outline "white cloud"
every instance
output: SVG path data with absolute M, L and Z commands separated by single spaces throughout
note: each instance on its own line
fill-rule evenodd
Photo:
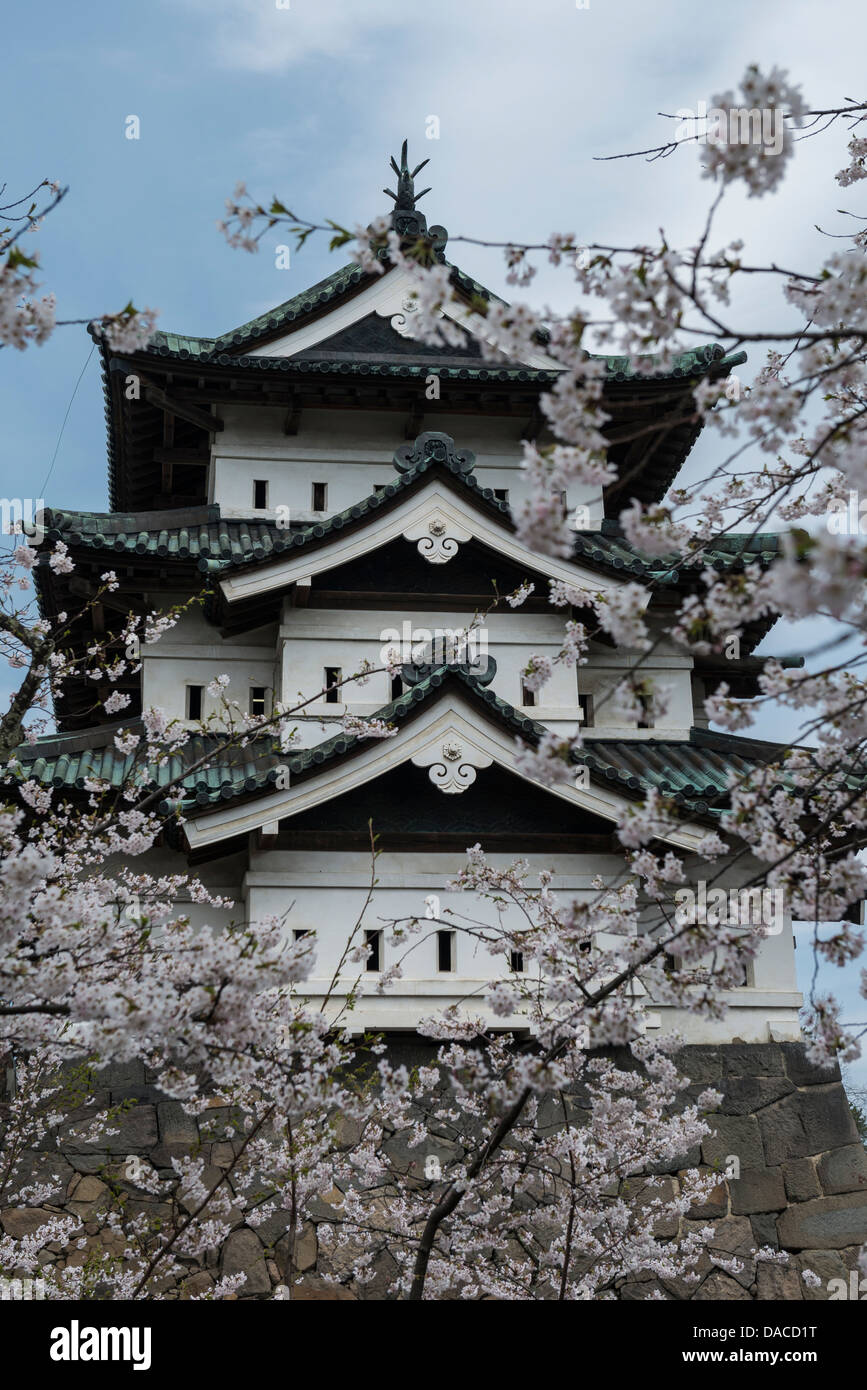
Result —
M 344 0 L 290 0 L 286 8 L 278 8 L 277 0 L 182 0 L 187 9 L 200 16 L 203 22 L 202 36 L 219 64 L 227 68 L 264 73 L 278 73 L 300 65 L 310 59 L 323 56 L 335 59 L 370 56 L 377 37 L 388 37 L 387 31 L 406 27 L 412 12 L 390 0 L 365 0 L 361 3 L 348 3 Z

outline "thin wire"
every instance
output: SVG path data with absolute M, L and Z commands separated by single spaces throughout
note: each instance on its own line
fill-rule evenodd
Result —
M 40 496 L 44 497 L 46 488 L 54 468 L 67 421 L 80 384 L 86 371 L 96 346 L 95 342 L 91 347 L 89 354 L 76 382 L 65 413 L 63 419 L 48 473 L 40 490 Z

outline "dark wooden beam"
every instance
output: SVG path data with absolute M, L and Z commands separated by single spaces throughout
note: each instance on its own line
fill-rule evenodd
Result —
M 540 432 L 543 424 L 543 419 L 538 404 L 534 404 L 530 415 L 521 432 L 521 439 L 529 441 L 534 441 Z
M 414 440 L 421 431 L 424 415 L 424 408 L 419 400 L 413 402 L 410 414 L 405 426 L 404 435 L 407 440 Z
M 177 464 L 207 467 L 210 461 L 210 455 L 199 450 L 180 447 L 158 447 L 154 449 L 154 461 L 161 464 L 173 465 Z
M 204 500 L 187 494 L 167 493 L 160 492 L 152 495 L 148 502 L 148 507 L 152 503 L 154 509 L 162 509 L 166 510 L 201 505 Z
M 131 611 L 142 615 L 149 611 L 143 603 L 134 601 L 131 596 L 126 602 L 115 593 L 103 593 L 99 599 L 102 606 L 127 616 Z M 73 575 L 68 582 L 69 591 L 76 596 L 86 599 L 91 599 L 97 591 L 97 586 L 90 583 L 82 577 Z
M 210 433 L 223 429 L 223 421 L 218 417 L 210 414 L 201 408 L 180 400 L 175 396 L 170 395 L 159 387 L 143 378 L 144 394 L 149 403 Z
M 166 451 L 170 450 L 174 443 L 174 427 L 175 419 L 174 415 L 166 411 L 163 415 L 163 444 Z M 170 493 L 173 489 L 173 463 L 164 455 L 161 461 L 161 481 L 162 491 Z

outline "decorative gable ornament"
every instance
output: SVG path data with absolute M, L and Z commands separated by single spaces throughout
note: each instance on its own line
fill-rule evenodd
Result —
M 408 473 L 416 468 L 435 462 L 446 464 L 453 470 L 465 476 L 471 472 L 475 464 L 475 454 L 470 450 L 458 451 L 451 436 L 442 432 L 424 431 L 416 439 L 398 448 L 393 457 L 394 467 L 401 473 Z M 416 543 L 419 554 L 431 564 L 445 563 L 456 555 L 460 544 L 470 540 L 472 533 L 450 517 L 437 510 L 402 533 L 405 540 Z
M 468 747 L 457 733 L 450 733 L 427 749 L 414 755 L 411 760 L 413 765 L 421 768 L 428 767 L 430 781 L 443 792 L 449 794 L 460 794 L 475 782 L 478 771 L 491 765 L 493 758 L 473 747 Z
M 403 538 L 410 542 L 417 541 L 417 549 L 420 555 L 430 563 L 435 564 L 446 563 L 458 553 L 459 545 L 469 540 L 472 533 L 438 512 L 403 532 Z
M 408 316 L 418 312 L 418 302 L 410 296 L 405 296 L 402 301 L 400 311 L 392 315 L 390 319 L 391 327 L 402 336 L 409 338 L 413 336 L 411 328 L 407 321 Z

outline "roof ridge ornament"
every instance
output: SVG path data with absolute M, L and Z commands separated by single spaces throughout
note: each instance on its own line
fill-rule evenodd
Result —
M 430 242 L 434 256 L 440 261 L 444 260 L 444 250 L 448 237 L 447 229 L 437 224 L 428 229 L 425 215 L 416 208 L 417 202 L 430 191 L 430 186 L 416 193 L 414 179 L 429 162 L 427 158 L 411 169 L 408 162 L 408 139 L 402 144 L 400 165 L 392 155 L 390 161 L 391 167 L 397 176 L 397 191 L 386 188 L 382 190 L 395 202 L 391 217 L 391 224 L 395 232 L 404 240 L 415 240 L 426 237 Z
M 444 432 L 436 431 L 424 431 L 417 436 L 415 440 L 400 446 L 394 453 L 393 462 L 398 472 L 405 473 L 434 462 L 444 463 L 463 475 L 471 473 L 475 464 L 475 453 L 467 449 L 458 451 L 453 438 Z
M 414 188 L 414 178 L 429 161 L 429 158 L 423 161 L 410 171 L 407 158 L 408 140 L 405 139 L 402 146 L 400 167 L 392 156 L 390 162 L 392 168 L 398 177 L 397 193 L 387 188 L 382 190 L 395 201 L 395 211 L 400 210 L 413 211 L 418 200 L 431 190 L 429 187 L 416 194 Z
M 418 659 L 404 664 L 401 669 L 402 678 L 407 685 L 416 686 L 429 679 L 432 673 L 439 670 L 460 672 L 470 677 L 483 688 L 491 684 L 497 671 L 496 659 L 485 652 L 473 650 L 473 634 L 471 631 L 465 643 L 455 641 L 449 651 L 448 643 L 439 638 L 425 644 L 425 650 L 419 657 L 431 656 L 431 660 Z

